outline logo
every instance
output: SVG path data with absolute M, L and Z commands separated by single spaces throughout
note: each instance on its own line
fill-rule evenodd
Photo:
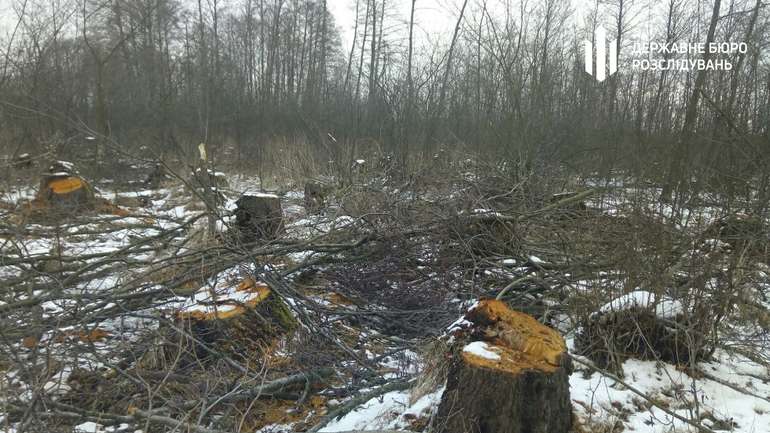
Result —
M 602 82 L 609 76 L 613 75 L 617 70 L 617 62 L 618 58 L 617 47 L 617 39 L 609 40 L 609 62 L 607 62 L 607 41 L 606 31 L 601 25 L 595 30 L 594 37 L 596 44 L 596 67 L 594 75 L 593 62 L 593 46 L 592 42 L 588 40 L 584 40 L 585 53 L 585 71 L 590 75 L 594 76 L 598 82 Z M 609 71 L 607 74 L 607 63 L 609 63 Z

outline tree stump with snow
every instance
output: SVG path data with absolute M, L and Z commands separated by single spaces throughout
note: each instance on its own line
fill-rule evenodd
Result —
M 70 212 L 86 209 L 94 209 L 96 202 L 96 195 L 92 188 L 83 178 L 79 176 L 73 164 L 65 161 L 54 161 L 49 167 L 47 173 L 43 174 L 36 196 L 32 203 L 32 210 L 64 210 Z
M 163 342 L 145 354 L 140 362 L 142 368 L 150 370 L 163 369 L 176 362 L 181 367 L 188 365 L 217 359 L 216 352 L 225 353 L 241 359 L 250 359 L 271 349 L 276 338 L 293 329 L 297 325 L 294 317 L 282 299 L 274 294 L 268 286 L 251 278 L 246 278 L 234 287 L 214 288 L 202 287 L 195 297 L 196 301 L 189 303 L 173 313 L 174 327 L 161 332 L 163 336 Z
M 585 201 L 580 199 L 579 198 L 580 193 L 576 192 L 563 192 L 561 193 L 553 194 L 548 201 L 548 205 L 558 206 L 556 213 L 556 217 L 568 219 L 586 216 L 589 214 L 588 208 Z
M 571 367 L 563 338 L 557 332 L 525 314 L 511 310 L 505 303 L 495 300 L 484 300 L 466 314 L 463 328 L 454 333 L 460 343 L 455 348 L 446 387 L 433 425 L 438 433 L 566 433 L 571 428 L 572 414 L 568 379 Z
M 120 216 L 126 216 L 128 212 L 105 199 L 98 196 L 93 187 L 83 178 L 77 172 L 71 163 L 63 161 L 55 161 L 41 178 L 40 185 L 34 199 L 22 208 L 25 214 L 34 218 L 49 220 L 53 217 L 69 216 L 84 212 L 94 211 L 102 213 L 108 213 Z
M 460 232 L 463 239 L 463 249 L 470 248 L 475 254 L 484 255 L 506 255 L 516 252 L 520 243 L 520 236 L 514 222 L 503 218 L 497 211 L 486 209 L 476 209 L 462 221 L 461 226 L 457 228 Z
M 253 193 L 248 193 L 239 198 L 236 202 L 237 207 L 235 212 L 236 220 L 236 225 L 239 239 L 243 242 L 252 242 L 258 240 L 270 240 L 275 238 L 283 232 L 283 214 L 281 204 L 279 197 L 271 194 Z

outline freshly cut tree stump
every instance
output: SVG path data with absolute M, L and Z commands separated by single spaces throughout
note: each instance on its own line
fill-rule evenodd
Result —
M 32 209 L 64 209 L 68 211 L 72 211 L 95 208 L 96 196 L 93 189 L 83 178 L 79 176 L 73 164 L 66 161 L 54 161 L 48 168 L 47 173 L 43 174 L 36 196 L 32 203 Z
M 283 214 L 281 204 L 279 197 L 271 194 L 255 193 L 248 193 L 240 197 L 236 202 L 237 208 L 235 212 L 237 229 L 240 240 L 244 242 L 250 242 L 258 240 L 270 240 L 276 238 L 283 230 Z
M 455 346 L 446 387 L 434 423 L 435 430 L 441 433 L 567 433 L 571 428 L 572 414 L 568 380 L 571 366 L 563 338 L 554 330 L 525 314 L 511 310 L 503 301 L 484 300 L 467 313 L 459 331 L 454 333 L 459 343 Z
M 58 174 L 48 175 L 44 176 L 38 194 L 37 198 L 58 208 L 78 208 L 89 207 L 94 201 L 94 193 L 90 186 L 81 178 L 77 176 L 57 173 Z
M 163 369 L 175 362 L 181 367 L 202 362 L 215 361 L 217 357 L 213 355 L 212 350 L 244 359 L 260 356 L 271 347 L 278 337 L 295 328 L 296 322 L 288 306 L 263 283 L 257 282 L 251 278 L 247 278 L 234 287 L 229 287 L 214 297 L 205 286 L 195 297 L 196 301 L 173 313 L 174 327 L 163 331 L 163 342 L 145 354 L 140 362 L 143 369 Z
M 73 215 L 86 211 L 94 211 L 102 213 L 109 213 L 120 216 L 125 216 L 129 213 L 105 199 L 98 196 L 92 186 L 84 179 L 78 175 L 72 163 L 64 161 L 56 161 L 48 168 L 48 172 L 43 175 L 35 198 L 22 209 L 29 216 L 46 218 Z

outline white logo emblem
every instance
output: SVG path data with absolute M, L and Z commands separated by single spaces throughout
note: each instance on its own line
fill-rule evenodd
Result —
M 592 41 L 584 40 L 585 53 L 585 71 L 590 75 L 594 75 L 597 81 L 602 82 L 617 71 L 617 61 L 618 57 L 617 50 L 617 39 L 609 40 L 609 72 L 607 75 L 606 66 L 607 49 L 606 30 L 600 25 L 595 31 L 594 38 L 596 42 L 596 73 L 593 72 L 593 46 Z

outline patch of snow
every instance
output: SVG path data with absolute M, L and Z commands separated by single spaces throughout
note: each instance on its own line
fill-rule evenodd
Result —
M 472 211 L 473 216 L 474 215 L 480 215 L 496 217 L 501 217 L 504 216 L 500 213 L 496 211 L 488 209 L 482 208 L 477 208 Z
M 304 199 L 304 191 L 294 190 L 292 191 L 287 191 L 284 195 L 285 198 L 292 200 L 300 200 Z
M 289 253 L 286 256 L 296 263 L 301 263 L 307 260 L 317 252 L 310 250 L 305 251 L 301 251 Z
M 68 161 L 59 160 L 55 162 L 60 165 L 69 170 L 73 170 L 74 168 L 74 164 Z
M 671 364 L 631 359 L 623 363 L 626 381 L 641 392 L 651 397 L 682 417 L 698 422 L 698 414 L 693 412 L 693 407 L 697 408 L 701 415 L 709 413 L 721 422 L 731 421 L 736 424 L 729 431 L 744 433 L 767 432 L 770 425 L 770 405 L 767 401 L 735 390 L 727 386 L 704 378 L 694 379 Z M 620 384 L 595 372 L 588 376 L 579 371 L 570 375 L 570 393 L 576 413 L 583 423 L 591 421 L 613 423 L 617 420 L 617 413 L 627 410 L 631 413 L 622 421 L 626 430 L 647 433 L 680 432 L 693 432 L 697 430 L 654 407 L 647 409 L 641 398 Z M 766 374 L 763 368 L 745 359 L 729 357 L 717 350 L 715 363 L 704 363 L 699 366 L 714 376 L 737 385 L 749 388 L 757 395 L 770 395 L 770 384 L 752 379 L 753 375 Z M 705 417 L 702 423 L 713 428 L 712 421 Z M 739 366 L 753 365 L 744 373 Z M 699 400 L 697 406 L 693 400 Z
M 679 301 L 663 295 L 659 298 L 653 293 L 643 290 L 637 289 L 619 297 L 604 305 L 599 309 L 598 313 L 602 314 L 612 312 L 623 311 L 635 308 L 639 308 L 646 309 L 654 307 L 656 315 L 659 317 L 669 319 L 681 314 L 684 310 L 683 305 Z
M 324 427 L 320 432 L 341 432 L 355 430 L 365 431 L 378 430 L 410 430 L 410 419 L 421 416 L 428 418 L 432 409 L 437 407 L 445 388 L 440 388 L 412 402 L 410 391 L 392 391 L 378 398 L 374 398 L 365 403 L 338 420 L 331 423 Z
M 280 198 L 276 195 L 271 193 L 267 193 L 252 191 L 247 191 L 243 193 L 243 196 L 257 197 L 270 198 Z
M 379 398 L 374 398 L 350 412 L 340 419 L 325 426 L 320 432 L 336 432 L 356 430 L 373 430 L 378 428 L 375 421 L 391 414 L 393 410 L 400 407 L 402 408 L 408 406 L 409 393 L 404 391 L 393 391 L 384 394 Z M 391 422 L 390 418 L 387 422 Z
M 500 356 L 495 352 L 493 347 L 491 347 L 484 342 L 480 341 L 468 343 L 463 349 L 463 352 L 469 353 L 480 357 L 492 360 L 499 360 Z
M 472 322 L 471 322 L 467 320 L 463 317 L 461 317 L 450 325 L 446 329 L 448 333 L 452 333 L 458 330 L 459 330 L 472 326 Z M 458 302 L 460 301 L 459 299 Z
M 76 433 L 101 433 L 105 431 L 102 425 L 92 422 L 88 421 L 81 424 L 75 426 L 73 431 Z

